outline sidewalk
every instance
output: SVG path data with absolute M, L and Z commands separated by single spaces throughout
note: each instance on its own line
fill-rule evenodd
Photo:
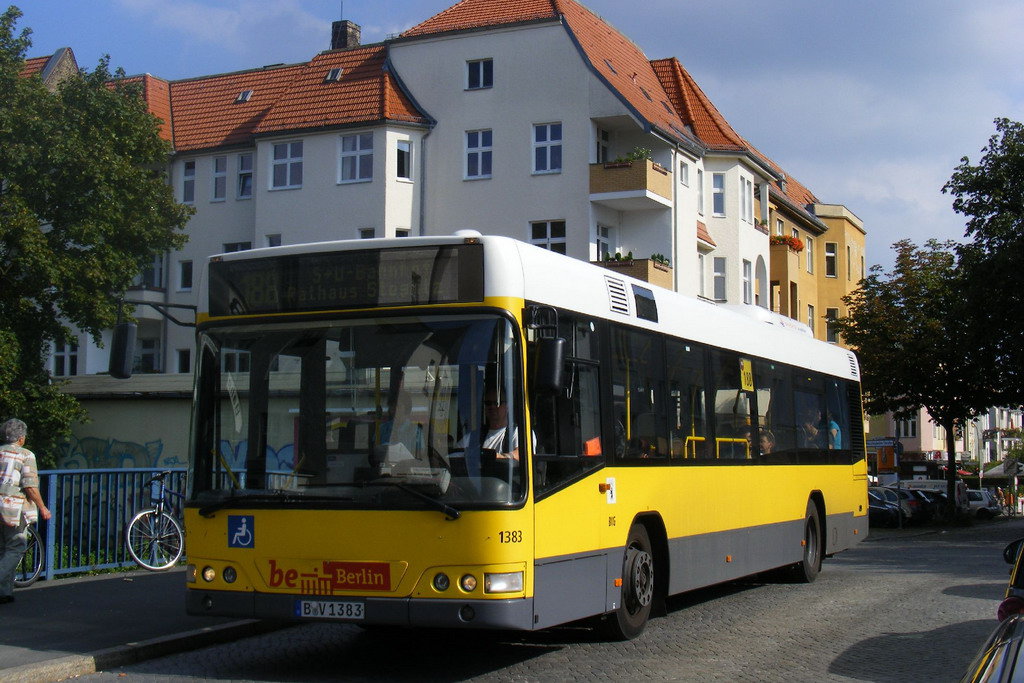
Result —
M 149 658 L 268 631 L 280 626 L 261 621 L 187 616 L 184 609 L 184 569 L 163 573 L 136 571 L 80 578 L 38 582 L 31 587 L 15 590 L 15 602 L 0 607 L 0 679 L 7 683 L 19 682 L 56 681 Z

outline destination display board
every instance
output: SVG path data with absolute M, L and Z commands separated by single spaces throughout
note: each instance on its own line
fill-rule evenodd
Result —
M 296 254 L 212 262 L 209 268 L 209 314 L 216 317 L 223 316 L 430 304 L 483 302 L 483 247 L 480 243 Z

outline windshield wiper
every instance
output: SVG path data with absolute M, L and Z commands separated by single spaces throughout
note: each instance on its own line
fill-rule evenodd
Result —
M 198 513 L 204 517 L 212 517 L 216 511 L 242 503 L 255 501 L 264 502 L 288 502 L 292 497 L 288 492 L 280 491 L 261 491 L 245 492 L 237 490 L 230 495 L 215 501 L 199 507 Z
M 461 512 L 456 508 L 444 502 L 418 490 L 412 486 L 396 481 L 389 479 L 378 479 L 366 483 L 367 486 L 386 486 L 393 487 L 410 494 L 428 503 L 437 510 L 445 514 L 446 518 L 450 520 L 455 520 L 461 517 Z

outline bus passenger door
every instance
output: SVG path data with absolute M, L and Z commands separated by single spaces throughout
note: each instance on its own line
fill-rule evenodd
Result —
M 605 610 L 606 561 L 601 549 L 602 524 L 607 524 L 606 495 L 598 489 L 603 481 L 599 471 L 605 463 L 605 451 L 600 429 L 599 364 L 588 359 L 571 358 L 566 361 L 562 390 L 554 395 L 532 395 L 531 400 L 531 422 L 535 435 L 533 471 L 535 510 L 535 583 L 534 588 L 536 627 L 540 628 L 600 613 Z

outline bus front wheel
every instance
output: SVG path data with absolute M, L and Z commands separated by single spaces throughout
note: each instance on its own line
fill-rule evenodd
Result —
M 614 640 L 627 640 L 635 638 L 643 632 L 651 612 L 653 602 L 655 581 L 654 569 L 655 565 L 650 538 L 646 528 L 641 524 L 634 524 L 630 530 L 627 540 L 623 562 L 621 596 L 617 609 L 605 616 L 602 622 L 602 630 L 605 636 Z

